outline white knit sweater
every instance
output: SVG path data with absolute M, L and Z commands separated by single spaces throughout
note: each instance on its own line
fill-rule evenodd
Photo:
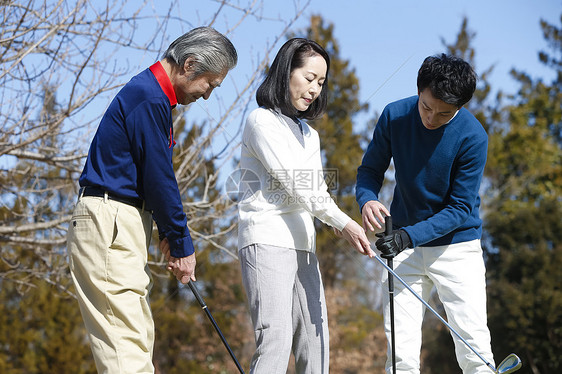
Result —
M 239 248 L 258 243 L 315 252 L 315 233 L 313 217 L 317 217 L 323 222 L 340 230 L 352 219 L 339 209 L 329 194 L 324 179 L 318 133 L 301 120 L 304 138 L 304 148 L 299 142 L 289 127 L 291 119 L 275 111 L 262 108 L 258 108 L 251 112 L 247 119 L 243 134 L 240 165 L 243 176 L 240 185 L 238 244 Z

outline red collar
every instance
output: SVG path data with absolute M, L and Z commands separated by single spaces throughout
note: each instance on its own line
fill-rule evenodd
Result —
M 163 91 L 169 99 L 171 107 L 175 107 L 177 104 L 177 99 L 171 82 L 169 78 L 160 61 L 159 61 L 149 67 L 152 73 L 153 73 Z

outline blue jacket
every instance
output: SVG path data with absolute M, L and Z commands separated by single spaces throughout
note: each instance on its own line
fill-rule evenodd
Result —
M 85 166 L 79 181 L 81 186 L 96 186 L 116 195 L 145 200 L 145 209 L 153 211 L 153 217 L 157 224 L 160 236 L 169 238 L 171 255 L 178 258 L 185 257 L 194 253 L 193 243 L 187 226 L 187 218 L 184 212 L 172 164 L 173 146 L 172 108 L 178 103 L 170 81 L 159 62 L 131 79 L 119 92 L 109 106 L 102 119 L 91 144 Z
M 480 199 L 479 190 L 487 155 L 487 134 L 477 119 L 464 108 L 460 109 L 456 116 L 447 124 L 435 130 L 429 130 L 423 126 L 418 109 L 418 95 L 389 104 L 383 111 L 374 130 L 373 138 L 368 147 L 357 175 L 356 199 L 361 209 L 367 201 L 377 200 L 390 160 L 394 159 L 396 184 L 390 211 L 395 228 L 402 228 L 409 234 L 413 246 L 436 246 L 473 240 L 481 238 L 482 224 L 479 214 Z

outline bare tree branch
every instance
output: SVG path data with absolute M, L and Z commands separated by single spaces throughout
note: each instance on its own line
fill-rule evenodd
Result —
M 182 3 L 178 0 L 170 0 L 165 6 L 152 0 L 94 2 L 87 0 L 56 0 L 52 2 L 37 0 L 1 1 L 0 54 L 0 239 L 2 246 L 0 253 L 0 279 L 11 279 L 26 287 L 33 277 L 64 288 L 68 277 L 68 269 L 64 258 L 67 229 L 76 200 L 79 178 L 94 129 L 117 90 L 165 49 L 172 27 L 191 28 L 200 24 L 219 26 L 229 35 L 235 35 L 238 28 L 246 22 L 267 21 L 278 26 L 272 42 L 264 47 L 262 57 L 254 56 L 252 73 L 236 90 L 233 98 L 218 97 L 222 109 L 211 112 L 200 105 L 207 117 L 187 123 L 190 107 L 179 109 L 174 128 L 187 139 L 178 143 L 174 157 L 178 184 L 182 196 L 190 230 L 199 250 L 214 249 L 236 259 L 236 252 L 228 248 L 236 229 L 235 204 L 218 189 L 219 177 L 231 164 L 238 151 L 242 120 L 274 48 L 294 24 L 308 5 L 294 2 L 294 11 L 290 17 L 270 17 L 264 15 L 265 4 L 263 0 L 234 1 L 230 0 L 208 1 L 216 4 L 215 9 L 199 19 L 181 16 Z M 217 138 L 228 138 L 227 144 L 217 147 Z M 25 262 L 13 261 L 23 255 L 31 261 Z
M 0 226 L 0 235 L 13 234 L 21 233 L 25 232 L 43 230 L 59 226 L 60 224 L 68 222 L 71 218 L 71 215 L 67 215 L 57 219 L 46 222 L 27 224 L 16 226 Z

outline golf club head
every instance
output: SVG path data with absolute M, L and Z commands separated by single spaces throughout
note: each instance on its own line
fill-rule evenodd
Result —
M 512 373 L 518 370 L 522 365 L 522 363 L 520 359 L 516 354 L 512 353 L 511 353 L 499 364 L 496 370 L 496 374 L 505 374 Z

